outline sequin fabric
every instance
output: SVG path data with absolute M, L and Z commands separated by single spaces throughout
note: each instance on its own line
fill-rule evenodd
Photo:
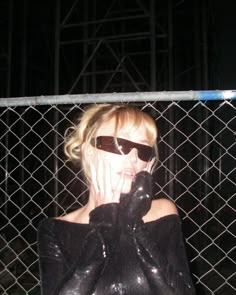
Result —
M 150 206 L 150 175 L 145 173 L 138 176 L 129 196 L 122 199 L 119 204 L 112 203 L 97 207 L 90 213 L 90 224 L 78 224 L 55 219 L 44 219 L 40 224 L 38 234 L 38 246 L 40 263 L 41 287 L 43 295 L 103 295 L 107 294 L 128 295 L 191 295 L 195 294 L 189 270 L 181 228 L 181 223 L 178 215 L 169 215 L 151 222 L 143 223 L 141 219 Z

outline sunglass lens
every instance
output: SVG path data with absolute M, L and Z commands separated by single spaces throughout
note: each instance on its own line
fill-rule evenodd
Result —
M 136 148 L 138 152 L 138 156 L 140 160 L 147 162 L 151 160 L 154 156 L 153 148 L 152 147 L 141 144 L 136 143 L 125 139 L 119 138 L 115 139 L 114 137 L 108 136 L 100 136 L 90 142 L 92 143 L 91 144 L 99 149 L 112 153 L 117 154 L 122 154 L 126 155 L 127 154 L 134 148 Z

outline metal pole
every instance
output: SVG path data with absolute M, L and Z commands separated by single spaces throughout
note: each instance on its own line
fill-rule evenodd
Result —
M 35 106 L 40 105 L 57 104 L 55 105 L 66 104 L 89 103 L 104 103 L 127 102 L 160 101 L 206 101 L 219 100 L 223 103 L 232 104 L 236 101 L 236 90 L 220 90 L 212 91 L 173 91 L 151 92 L 136 92 L 114 93 L 100 93 L 88 94 L 62 95 L 46 96 L 24 97 L 18 98 L 20 97 L 0 98 L 0 107 L 21 106 L 26 106 L 33 105 Z
M 7 83 L 6 96 L 9 97 L 10 97 L 11 93 L 11 75 L 12 57 L 12 18 L 13 8 L 13 4 L 12 0 L 10 0 L 9 5 L 9 14 L 8 31 L 8 57 L 7 74 Z
M 84 42 L 83 43 L 83 61 L 87 61 L 86 60 L 88 56 L 88 43 Z M 84 6 L 84 12 L 83 14 L 84 18 L 84 22 L 86 23 L 88 19 L 88 3 L 89 2 L 85 1 Z M 89 92 L 88 91 L 88 87 L 87 78 L 88 80 L 87 76 L 84 76 L 82 81 L 83 83 L 83 93 Z M 88 39 L 88 25 L 85 25 L 83 31 L 83 39 Z
M 203 45 L 203 89 L 208 89 L 208 68 L 208 47 L 207 28 L 207 16 L 206 1 L 202 1 L 202 27 Z
M 195 83 L 196 89 L 201 89 L 201 58 L 200 51 L 201 53 L 200 38 L 200 24 L 199 20 L 200 16 L 199 9 L 199 2 L 198 0 L 194 0 L 194 30 L 195 44 L 194 48 L 195 54 Z
M 172 0 L 168 0 L 168 89 L 169 91 L 173 90 L 174 86 L 174 78 L 173 80 L 174 75 L 174 71 L 173 54 L 173 9 Z
M 150 76 L 151 83 L 150 84 L 151 87 L 150 88 L 151 91 L 155 91 L 157 89 L 156 82 L 157 78 L 156 77 L 156 36 L 156 20 L 155 5 L 155 1 L 157 0 L 151 0 L 150 5 L 150 52 L 150 67 L 151 71 Z
M 98 59 L 94 58 L 91 63 L 92 76 L 91 79 L 91 88 L 94 94 L 95 93 L 97 92 L 97 77 L 95 71 L 96 73 L 97 67 L 97 60 Z M 92 27 L 93 32 L 92 36 L 96 36 L 97 32 L 98 32 L 100 27 L 101 27 L 101 23 L 100 25 L 97 24 L 93 24 Z M 96 12 L 97 14 L 97 2 L 95 1 L 92 10 L 93 8 L 92 13 L 93 19 L 96 19 L 97 17 Z M 90 46 L 90 48 L 93 48 L 95 43 L 92 43 Z
M 24 0 L 23 3 L 23 8 L 22 21 L 23 25 L 22 32 L 22 46 L 21 59 L 22 63 L 21 72 L 21 83 L 20 88 L 21 86 L 20 94 L 21 92 L 21 96 L 25 96 L 26 92 L 25 87 L 26 89 L 26 69 L 27 59 L 26 55 L 27 55 L 26 51 L 27 33 L 27 5 L 26 0 Z
M 60 53 L 60 0 L 56 1 L 56 7 L 55 26 L 55 50 L 54 67 L 54 94 L 57 95 L 59 94 L 59 77 Z
M 59 81 L 60 75 L 59 77 L 60 65 L 60 0 L 57 0 L 56 3 L 55 34 L 55 54 L 54 75 L 54 91 L 55 95 L 59 95 Z M 54 212 L 55 216 L 58 216 L 58 149 L 57 151 L 58 145 L 58 130 L 57 126 L 58 118 L 58 113 L 59 112 L 55 111 L 54 116 L 55 127 L 54 142 L 54 146 L 53 146 L 55 151 L 54 160 L 54 189 L 53 191 L 55 198 Z

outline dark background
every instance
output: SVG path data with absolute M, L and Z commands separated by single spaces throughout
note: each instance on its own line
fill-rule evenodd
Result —
M 191 0 L 148 0 L 99 0 L 68 0 L 60 1 L 0 0 L 0 97 L 18 97 L 43 95 L 118 92 L 234 89 L 236 39 L 234 31 L 235 1 Z M 152 115 L 160 129 L 159 147 L 160 151 L 160 162 L 155 172 L 155 197 L 166 196 L 172 198 L 178 206 L 182 221 L 190 265 L 198 295 L 229 295 L 234 294 L 235 276 L 235 237 L 233 233 L 235 197 L 235 101 L 180 101 L 161 101 L 136 103 L 138 107 Z M 74 105 L 42 105 L 1 108 L 0 117 L 0 256 L 0 294 L 26 294 L 35 295 L 40 293 L 36 236 L 38 224 L 43 218 L 62 214 L 76 209 L 85 201 L 87 193 L 79 167 L 65 162 L 63 150 L 63 134 L 86 105 L 78 103 Z
M 234 30 L 234 23 L 236 2 L 232 0 L 221 1 L 205 0 L 143 0 L 117 1 L 76 0 L 58 1 L 0 0 L 0 97 L 47 95 L 73 93 L 89 93 L 129 91 L 141 91 L 225 89 L 235 89 L 235 84 L 236 38 Z

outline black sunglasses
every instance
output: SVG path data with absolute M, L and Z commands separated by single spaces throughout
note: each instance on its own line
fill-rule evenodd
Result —
M 136 148 L 138 152 L 138 156 L 140 160 L 147 162 L 151 160 L 155 155 L 154 149 L 152 147 L 142 144 L 137 143 L 121 138 L 117 138 L 110 136 L 99 136 L 97 137 L 92 139 L 91 142 L 92 146 L 104 151 L 116 154 L 122 155 L 126 155 L 134 148 Z

